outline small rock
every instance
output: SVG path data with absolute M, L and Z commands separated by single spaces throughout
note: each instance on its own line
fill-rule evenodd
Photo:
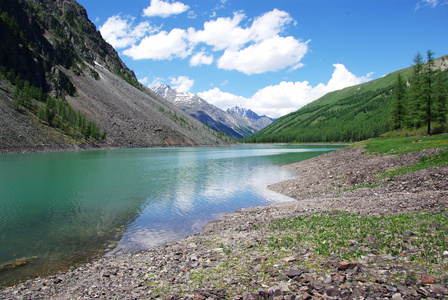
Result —
M 282 294 L 281 288 L 278 286 L 274 286 L 268 289 L 269 296 L 270 295 L 271 297 L 275 297 L 283 295 Z
M 254 259 L 254 262 L 264 262 L 268 259 L 265 257 L 258 257 Z
M 432 284 L 431 291 L 434 293 L 438 295 L 448 295 L 448 290 L 441 285 L 439 284 L 434 284 L 433 286 Z
M 337 267 L 339 271 L 340 270 L 353 269 L 356 267 L 359 267 L 360 264 L 356 262 L 349 262 L 343 261 L 345 262 L 340 262 Z
M 310 282 L 314 280 L 313 276 L 311 274 L 305 273 L 306 274 L 302 274 L 301 277 L 302 281 L 305 282 Z
M 291 278 L 295 278 L 294 277 L 302 275 L 303 272 L 300 270 L 295 269 L 291 269 L 286 273 L 286 277 L 287 276 Z
M 359 299 L 359 298 L 363 297 L 363 295 L 361 291 L 357 288 L 354 288 L 352 293 L 350 297 L 350 298 L 354 299 L 355 298 Z
M 325 286 L 326 285 L 319 281 L 315 281 L 310 284 L 314 289 L 320 291 L 318 290 L 322 290 Z
M 326 291 L 327 296 L 332 297 L 339 297 L 341 296 L 341 292 L 336 288 L 331 288 L 327 290 Z
M 437 279 L 432 276 L 425 273 L 424 272 L 421 276 L 422 285 L 423 284 L 435 284 Z
M 284 258 L 283 261 L 288 262 L 292 262 L 297 261 L 297 258 L 293 257 L 286 257 L 288 258 Z
M 304 293 L 298 298 L 297 299 L 303 300 L 307 300 L 312 299 L 312 296 L 306 292 Z
M 403 300 L 403 298 L 401 294 L 400 293 L 397 293 L 393 294 L 391 299 L 396 300 Z
M 403 236 L 410 237 L 408 236 L 413 236 L 414 234 L 412 231 L 406 230 L 403 232 Z
M 424 296 L 424 297 L 428 297 L 430 295 L 429 291 L 428 291 L 423 287 L 419 287 L 417 291 L 417 293 L 418 293 Z

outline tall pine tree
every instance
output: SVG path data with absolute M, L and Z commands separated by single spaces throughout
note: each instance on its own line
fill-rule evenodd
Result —
M 423 96 L 422 92 L 423 78 L 423 69 L 424 67 L 423 58 L 419 51 L 415 56 L 414 60 L 413 72 L 412 76 L 410 80 L 410 89 L 408 94 L 408 98 L 409 106 L 411 107 L 409 123 L 409 127 L 413 127 L 418 128 L 423 124 L 423 120 L 421 112 L 422 108 L 422 102 Z
M 434 94 L 435 98 L 434 100 L 436 108 L 436 114 L 437 118 L 436 119 L 440 124 L 445 131 L 445 124 L 447 121 L 447 107 L 448 89 L 447 84 L 448 80 L 447 76 L 447 72 L 442 72 L 439 68 L 436 75 L 434 85 Z
M 431 50 L 427 50 L 427 61 L 425 67 L 424 67 L 422 91 L 423 95 L 424 121 L 427 127 L 427 135 L 431 135 L 431 121 L 433 117 L 432 114 L 433 97 L 432 97 L 434 87 L 433 86 L 434 82 L 433 78 L 436 73 L 435 68 L 434 58 L 434 54 Z
M 399 129 L 405 126 L 406 115 L 404 103 L 405 99 L 405 83 L 402 78 L 401 73 L 398 73 L 394 89 L 394 97 L 392 105 L 391 118 L 391 124 L 393 129 Z

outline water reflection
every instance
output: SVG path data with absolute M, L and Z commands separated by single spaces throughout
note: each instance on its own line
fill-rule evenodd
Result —
M 0 256 L 0 265 L 24 257 L 37 257 L 34 263 L 24 267 L 0 271 L 0 284 L 53 272 L 84 261 L 119 242 L 111 253 L 139 251 L 198 232 L 208 220 L 217 219 L 221 213 L 228 213 L 240 208 L 291 200 L 266 189 L 267 185 L 297 176 L 291 170 L 279 167 L 280 165 L 319 155 L 335 148 L 286 146 L 233 146 L 235 147 L 203 148 L 124 149 L 105 151 L 0 155 Z

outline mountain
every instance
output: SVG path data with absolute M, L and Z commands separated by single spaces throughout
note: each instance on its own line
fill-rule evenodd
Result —
M 251 110 L 243 107 L 241 106 L 235 106 L 227 109 L 226 112 L 233 115 L 237 115 L 242 117 L 250 121 L 254 126 L 256 129 L 260 130 L 271 124 L 275 119 L 270 118 L 264 115 L 260 116 Z
M 389 131 L 392 97 L 397 75 L 401 74 L 404 81 L 408 81 L 412 73 L 412 66 L 389 74 L 381 78 L 337 91 L 331 92 L 305 106 L 297 111 L 282 117 L 264 129 L 245 140 L 247 142 L 342 142 L 357 141 L 379 136 L 381 134 Z M 435 59 L 435 66 L 446 72 L 448 65 L 448 55 Z
M 0 0 L 0 152 L 9 152 L 88 149 L 97 148 L 174 146 L 222 144 L 227 142 L 210 129 L 203 128 L 202 124 L 140 84 L 132 71 L 122 62 L 117 53 L 101 36 L 93 23 L 89 20 L 85 9 L 73 0 Z
M 252 111 L 243 109 L 243 108 L 227 111 L 227 112 L 211 104 L 194 94 L 187 92 L 179 92 L 167 85 L 161 85 L 161 86 L 154 88 L 154 92 L 172 103 L 182 110 L 208 126 L 212 129 L 223 133 L 233 138 L 240 139 L 251 135 L 263 128 L 263 125 L 269 122 L 267 116 L 260 117 Z

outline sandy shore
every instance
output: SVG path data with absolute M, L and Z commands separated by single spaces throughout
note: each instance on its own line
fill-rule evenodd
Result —
M 418 211 L 442 215 L 441 222 L 434 225 L 431 230 L 448 232 L 444 222 L 448 217 L 446 209 L 448 198 L 448 167 L 436 167 L 380 180 L 374 176 L 387 170 L 415 163 L 419 157 L 434 154 L 435 150 L 430 150 L 398 156 L 373 156 L 366 154 L 362 147 L 335 151 L 312 159 L 287 166 L 298 171 L 302 177 L 273 185 L 268 188 L 296 199 L 296 201 L 240 210 L 207 224 L 202 232 L 180 241 L 165 244 L 145 252 L 106 257 L 67 272 L 44 278 L 37 278 L 0 291 L 0 299 L 180 299 L 323 299 L 379 299 L 390 298 L 395 299 L 448 298 L 447 272 L 448 256 L 434 264 L 410 262 L 409 257 L 422 249 L 411 248 L 395 256 L 377 251 L 372 243 L 368 245 L 360 244 L 350 246 L 365 249 L 367 254 L 350 263 L 343 261 L 336 255 L 324 256 L 316 254 L 315 247 L 307 243 L 279 249 L 268 248 L 269 241 L 283 233 L 281 229 L 274 229 L 268 225 L 274 219 L 297 216 L 331 216 L 339 213 L 331 211 L 350 212 L 365 216 L 378 216 Z M 402 239 L 411 239 L 416 233 L 411 232 Z M 353 188 L 373 184 L 380 184 L 375 187 Z

